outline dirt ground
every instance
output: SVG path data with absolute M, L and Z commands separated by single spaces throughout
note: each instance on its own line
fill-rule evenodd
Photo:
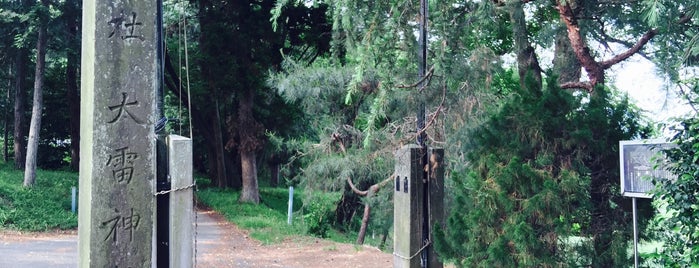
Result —
M 299 267 L 331 267 L 335 268 L 348 267 L 392 267 L 393 255 L 372 247 L 338 243 L 326 240 L 306 237 L 295 237 L 273 245 L 264 245 L 248 236 L 247 232 L 224 220 L 222 216 L 212 211 L 199 211 L 197 219 L 196 267 Z M 77 231 L 30 233 L 0 230 L 0 263 L 0 267 L 47 267 L 77 267 Z
M 221 231 L 221 240 L 215 240 L 213 245 L 198 243 L 200 249 L 209 253 L 197 254 L 197 267 L 338 267 L 393 267 L 392 254 L 383 252 L 376 248 L 372 247 L 338 243 L 321 239 L 302 237 L 288 239 L 279 244 L 265 245 L 248 237 L 247 233 L 236 226 L 223 220 L 222 216 L 211 211 L 203 212 L 209 215 Z M 200 224 L 212 224 L 202 220 Z M 201 237 L 208 236 L 202 232 Z M 217 228 L 206 228 L 212 230 Z

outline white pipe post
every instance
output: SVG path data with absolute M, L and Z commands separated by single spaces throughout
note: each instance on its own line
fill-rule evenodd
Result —
M 637 221 L 637 214 L 636 199 L 634 196 L 632 199 L 632 203 L 633 223 L 633 227 L 634 247 L 634 268 L 638 268 L 638 242 Z
M 77 189 L 74 185 L 71 189 L 71 209 L 72 213 L 76 214 L 76 205 Z
M 292 217 L 293 201 L 293 193 L 294 189 L 293 186 L 290 186 L 289 189 L 289 194 L 288 209 L 288 213 L 287 224 L 290 225 L 291 225 L 292 221 Z

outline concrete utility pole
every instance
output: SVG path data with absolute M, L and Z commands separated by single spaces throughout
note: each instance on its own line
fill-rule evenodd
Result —
M 428 0 L 420 0 L 420 8 L 418 76 L 418 102 L 416 131 L 417 131 L 416 145 L 405 146 L 396 153 L 394 205 L 394 267 L 408 268 L 419 267 L 441 268 L 442 264 L 438 259 L 432 244 L 432 227 L 436 225 L 443 225 L 444 167 L 443 168 L 444 149 L 430 148 L 425 143 L 426 135 L 425 112 L 426 108 L 425 92 L 427 69 L 427 54 Z
M 132 0 L 83 0 L 81 95 L 81 143 L 79 217 L 79 267 L 152 267 L 153 255 L 155 200 L 153 196 L 156 168 L 154 124 L 156 120 L 156 91 L 158 86 L 157 27 L 157 12 L 156 1 Z
M 422 89 L 426 82 L 425 80 L 427 61 L 427 27 L 428 5 L 428 0 L 420 0 L 420 18 L 418 44 L 419 49 L 418 58 L 418 81 L 422 81 L 417 86 L 419 90 L 416 94 L 419 94 L 419 99 L 417 115 L 417 144 L 422 147 L 425 147 L 425 136 L 426 138 L 425 129 L 425 98 Z

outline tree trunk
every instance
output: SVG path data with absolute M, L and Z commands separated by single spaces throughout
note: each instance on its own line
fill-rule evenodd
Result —
M 10 117 L 9 118 L 9 113 L 5 113 L 6 115 L 4 118 L 3 123 L 3 127 L 4 131 L 3 136 L 3 159 L 5 163 L 9 162 L 9 150 L 8 145 L 9 147 L 8 140 L 9 132 L 8 128 L 9 126 L 8 121 Z
M 9 162 L 9 147 L 8 149 L 9 143 L 9 127 L 10 113 L 9 106 L 11 94 L 11 90 L 12 84 L 10 80 L 8 80 L 8 85 L 6 95 L 6 99 L 3 111 L 4 118 L 3 123 L 3 128 L 4 132 L 3 137 L 3 158 L 5 163 Z M 9 73 L 11 76 L 11 67 Z
M 275 161 L 269 163 L 270 173 L 271 171 L 270 182 L 270 186 L 273 187 L 278 187 L 280 168 L 280 163 L 279 163 Z
M 16 169 L 20 170 L 25 167 L 25 149 L 26 149 L 24 125 L 25 101 L 26 96 L 25 85 L 25 78 L 26 67 L 28 63 L 28 51 L 24 48 L 19 48 L 15 57 L 15 82 L 14 87 L 15 91 L 14 98 L 14 124 L 13 122 L 14 130 L 13 134 L 14 148 L 14 165 Z
M 605 70 L 616 64 L 625 60 L 637 53 L 658 33 L 658 29 L 650 29 L 639 38 L 636 43 L 625 51 L 616 55 L 610 59 L 602 61 L 597 61 L 583 39 L 584 34 L 581 33 L 578 20 L 575 9 L 576 4 L 575 1 L 569 1 L 557 0 L 556 3 L 560 18 L 566 24 L 569 41 L 573 50 L 582 67 L 586 70 L 589 81 L 583 82 L 570 82 L 562 85 L 563 88 L 581 88 L 586 89 L 592 93 L 596 85 L 605 83 Z
M 78 171 L 80 158 L 79 152 L 80 134 L 80 99 L 79 90 L 77 82 L 78 58 L 77 52 L 79 49 L 79 39 L 77 39 L 79 14 L 77 11 L 77 4 L 74 0 L 65 4 L 70 6 L 70 10 L 65 12 L 67 17 L 66 25 L 69 35 L 69 44 L 70 48 L 67 53 L 66 81 L 67 91 L 67 96 L 70 114 L 69 117 L 70 122 L 71 146 L 70 150 L 71 158 L 70 168 L 74 171 Z
M 256 152 L 260 146 L 261 142 L 257 137 L 262 128 L 255 120 L 253 116 L 254 92 L 251 88 L 246 88 L 239 97 L 237 130 L 240 141 L 238 148 L 241 159 L 242 192 L 240 198 L 240 202 L 246 202 L 259 203 L 259 194 L 257 177 L 256 156 Z
M 241 164 L 242 188 L 240 198 L 240 202 L 248 202 L 257 204 L 260 202 L 257 176 L 256 157 L 255 152 L 240 150 Z
M 381 182 L 371 185 L 366 191 L 361 191 L 355 186 L 350 177 L 347 177 L 348 184 L 354 193 L 358 195 L 366 197 L 365 204 L 364 212 L 362 220 L 362 224 L 359 231 L 357 240 L 357 244 L 363 244 L 366 233 L 368 226 L 370 215 L 370 208 L 368 199 L 374 196 L 378 192 L 381 187 L 385 186 L 388 182 L 392 181 L 393 176 L 389 176 L 389 177 Z
M 356 243 L 361 246 L 364 242 L 368 225 L 370 214 L 370 210 L 369 201 L 365 199 L 365 204 L 362 222 Z
M 522 1 L 508 1 L 507 7 L 509 11 L 512 27 L 515 51 L 517 55 L 518 69 L 521 88 L 526 88 L 531 85 L 528 79 L 532 81 L 537 90 L 541 90 L 542 84 L 541 69 L 534 49 L 529 42 L 525 14 Z
M 563 26 L 557 29 L 555 37 L 555 43 L 553 63 L 553 67 L 554 73 L 558 75 L 557 81 L 559 85 L 572 82 L 579 82 L 581 75 L 581 65 L 577 58 L 568 38 L 567 29 L 564 24 Z
M 221 188 L 225 187 L 228 180 L 225 163 L 225 157 L 223 132 L 221 124 L 223 123 L 220 113 L 219 100 L 221 96 L 219 93 L 219 87 L 214 83 L 222 78 L 213 73 L 216 68 L 214 63 L 217 51 L 210 51 L 213 50 L 205 45 L 209 43 L 208 29 L 215 23 L 215 18 L 212 17 L 210 8 L 214 9 L 213 5 L 207 1 L 199 1 L 199 25 L 202 30 L 199 36 L 199 42 L 203 57 L 201 57 L 198 63 L 200 67 L 201 75 L 208 92 L 203 93 L 209 95 L 201 105 L 197 105 L 192 99 L 192 109 L 201 111 L 202 119 L 201 125 L 206 125 L 206 129 L 203 133 L 209 144 L 208 166 L 213 185 Z M 175 77 L 175 73 L 171 71 L 171 76 Z
M 594 58 L 582 37 L 574 9 L 575 2 L 570 2 L 570 3 L 558 0 L 557 3 L 557 8 L 562 21 L 566 24 L 569 41 L 571 46 L 575 53 L 577 58 L 586 71 L 589 79 L 589 83 L 585 83 L 579 84 L 581 88 L 584 88 L 591 92 L 596 84 L 604 84 L 604 69 Z M 564 88 L 573 88 L 571 87 L 564 86 Z
M 381 237 L 381 241 L 379 245 L 379 249 L 384 249 L 386 245 L 386 241 L 388 236 L 389 230 L 388 228 L 384 228 Z
M 225 188 L 227 181 L 226 174 L 225 157 L 222 127 L 221 126 L 221 119 L 219 109 L 219 103 L 216 98 L 214 101 L 214 116 L 213 120 L 211 120 L 214 139 L 214 154 L 213 159 L 216 171 L 216 185 L 221 188 Z
M 226 186 L 234 189 L 238 190 L 242 189 L 242 179 L 240 175 L 241 171 L 240 155 L 238 150 L 233 150 L 231 151 L 226 151 L 226 156 L 225 161 L 226 165 L 227 179 Z
M 41 23 L 39 29 L 37 45 L 37 53 L 35 75 L 32 115 L 31 119 L 27 153 L 27 158 L 25 164 L 24 181 L 23 185 L 26 187 L 30 187 L 34 185 L 36 174 L 37 159 L 39 140 L 39 134 L 41 127 L 41 121 L 43 106 L 43 85 L 45 62 L 47 31 L 45 23 Z
M 209 118 L 194 125 L 200 125 L 200 132 L 208 147 L 207 167 L 209 176 L 213 185 L 220 188 L 225 188 L 227 179 L 226 176 L 227 176 L 225 162 L 224 148 L 219 117 L 219 113 L 216 111 L 211 111 Z M 213 101 L 215 106 L 219 105 L 217 101 Z

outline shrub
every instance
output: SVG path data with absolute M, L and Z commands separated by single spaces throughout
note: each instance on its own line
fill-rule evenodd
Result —
M 328 230 L 332 227 L 334 214 L 341 195 L 340 193 L 331 193 L 313 192 L 308 196 L 304 206 L 304 222 L 306 225 L 308 233 L 320 237 L 324 238 L 328 236 Z

